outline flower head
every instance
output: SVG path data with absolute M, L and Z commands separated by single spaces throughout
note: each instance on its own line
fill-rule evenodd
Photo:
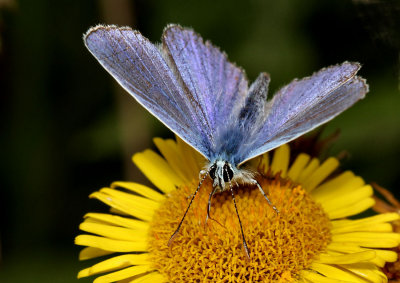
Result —
M 198 183 L 198 173 L 201 167 L 202 157 L 182 141 L 154 139 L 164 159 L 150 149 L 135 155 L 132 160 L 158 189 L 153 189 L 136 183 L 117 182 L 90 195 L 111 206 L 111 214 L 88 213 L 79 228 L 88 233 L 76 237 L 76 244 L 86 246 L 79 255 L 82 260 L 108 255 L 108 258 L 80 272 L 78 277 L 102 274 L 94 282 L 183 282 L 196 281 L 239 282 L 249 281 L 314 282 L 384 282 L 388 279 L 380 269 L 388 262 L 394 262 L 397 258 L 397 253 L 386 249 L 398 246 L 400 242 L 400 235 L 393 232 L 390 222 L 400 219 L 398 213 L 388 213 L 351 220 L 347 218 L 358 214 L 374 205 L 373 190 L 359 177 L 348 171 L 330 178 L 339 164 L 337 159 L 329 158 L 323 162 L 304 153 L 291 158 L 295 161 L 290 163 L 290 147 L 285 145 L 252 161 L 250 165 L 258 173 L 256 178 L 280 212 L 276 213 L 268 204 L 257 188 L 247 185 L 237 185 L 235 189 L 237 205 L 250 251 L 250 258 L 247 258 L 242 245 L 241 234 L 230 193 L 224 192 L 213 196 L 211 210 L 211 220 L 206 221 L 208 196 L 212 188 L 211 180 L 207 180 L 200 189 L 177 235 L 169 247 L 167 243 L 178 224 Z

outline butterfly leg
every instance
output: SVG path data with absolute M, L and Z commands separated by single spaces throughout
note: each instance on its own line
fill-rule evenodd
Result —
M 259 183 L 255 180 L 253 180 L 253 184 L 255 184 L 257 186 L 261 193 L 267 201 L 270 206 L 274 209 L 276 213 L 279 213 L 279 211 L 272 203 L 267 196 Z
M 236 203 L 234 194 L 232 185 L 230 181 L 229 180 L 230 189 L 232 196 L 234 204 L 234 205 L 239 222 L 240 227 L 242 236 L 243 244 L 243 248 L 244 246 L 245 252 L 247 257 L 250 258 L 249 253 L 247 242 L 246 242 L 244 234 L 240 217 L 238 211 Z
M 177 228 L 170 238 L 168 242 L 168 246 L 170 246 L 174 238 L 179 231 L 183 222 L 190 207 L 195 197 L 201 186 L 203 182 L 206 178 L 208 176 L 208 172 L 206 175 L 204 175 L 200 181 L 198 186 L 193 195 L 185 212 Z
M 209 173 L 205 170 L 201 170 L 199 173 L 199 180 L 200 180 L 204 178 L 204 174 L 205 174 Z M 193 196 L 193 194 L 191 194 L 187 196 L 187 199 L 191 199 Z
M 199 173 L 199 179 L 202 179 L 206 173 L 207 175 L 208 173 L 208 171 L 204 170 L 201 170 Z

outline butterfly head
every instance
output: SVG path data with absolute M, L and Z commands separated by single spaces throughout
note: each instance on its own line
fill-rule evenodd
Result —
M 220 191 L 224 191 L 225 189 L 226 183 L 229 183 L 235 176 L 235 172 L 238 170 L 232 166 L 228 161 L 226 161 L 219 159 L 220 160 L 216 160 L 210 167 L 209 170 L 209 174 L 211 178 L 213 181 L 213 187 L 216 188 L 218 187 Z

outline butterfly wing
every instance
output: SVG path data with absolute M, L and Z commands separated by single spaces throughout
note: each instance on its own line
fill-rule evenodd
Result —
M 202 38 L 191 30 L 172 25 L 165 29 L 161 51 L 138 32 L 130 29 L 113 26 L 98 26 L 89 30 L 84 38 L 86 46 L 102 65 L 137 101 L 174 132 L 208 159 L 226 152 L 235 164 L 240 164 L 295 138 L 330 120 L 363 97 L 368 90 L 364 80 L 355 76 L 360 66 L 355 63 L 348 63 L 324 69 L 308 78 L 294 81 L 279 91 L 270 102 L 265 102 L 269 79 L 266 75 L 260 76 L 247 92 L 247 79 L 243 71 L 228 61 L 225 54 L 208 42 L 203 42 Z
M 164 31 L 162 39 L 164 52 L 168 57 L 171 64 L 177 75 L 181 77 L 182 83 L 188 90 L 199 104 L 199 106 L 208 118 L 215 137 L 221 132 L 221 128 L 226 127 L 226 124 L 233 114 L 238 112 L 243 105 L 247 94 L 248 84 L 244 71 L 228 61 L 226 55 L 208 41 L 204 42 L 200 36 L 192 30 L 183 28 L 176 25 L 170 25 Z M 218 150 L 218 139 L 213 148 L 213 153 L 216 154 Z
M 182 84 L 182 79 L 173 72 L 158 48 L 138 32 L 126 27 L 106 26 L 100 25 L 89 30 L 84 37 L 85 44 L 89 50 L 106 70 L 118 81 L 125 90 L 129 93 L 143 106 L 170 129 L 207 158 L 209 158 L 213 137 L 212 124 L 208 115 L 208 110 L 197 93 L 192 94 L 191 89 Z
M 241 164 L 250 159 L 290 141 L 332 119 L 345 110 L 364 97 L 368 90 L 368 86 L 364 80 L 356 75 L 361 66 L 357 63 L 352 63 L 346 62 L 340 65 L 333 66 L 323 69 L 309 77 L 299 80 L 295 80 L 288 85 L 282 88 L 265 106 L 266 111 L 264 121 L 262 125 L 253 125 L 258 129 L 252 138 L 249 139 L 253 142 L 245 144 L 239 151 L 238 154 Z

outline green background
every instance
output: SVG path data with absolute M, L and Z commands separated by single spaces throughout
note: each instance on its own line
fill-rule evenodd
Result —
M 78 262 L 79 247 L 72 245 L 83 215 L 90 211 L 108 211 L 105 206 L 94 200 L 87 199 L 90 193 L 117 180 L 133 180 L 147 183 L 130 161 L 131 154 L 153 146 L 151 138 L 156 136 L 171 137 L 171 133 L 117 87 L 111 78 L 85 49 L 81 35 L 90 27 L 99 23 L 132 25 L 153 41 L 159 41 L 164 26 L 170 22 L 192 27 L 204 37 L 227 52 L 230 59 L 245 69 L 251 81 L 262 71 L 270 72 L 272 92 L 295 78 L 309 75 L 320 68 L 348 60 L 363 63 L 361 74 L 370 84 L 370 92 L 365 99 L 331 122 L 323 132 L 327 135 L 341 128 L 341 137 L 330 150 L 331 155 L 348 152 L 342 167 L 352 170 L 369 182 L 374 181 L 395 192 L 400 187 L 399 166 L 400 154 L 399 33 L 400 10 L 397 1 L 376 2 L 369 4 L 365 1 L 302 1 L 298 0 L 270 1 L 210 1 L 175 0 L 171 1 L 30 1 L 26 0 L 14 1 L 0 1 L 0 134 L 1 157 L 0 166 L 0 231 L 1 249 L 0 282 L 74 282 L 79 269 L 89 266 L 89 262 Z M 81 282 L 91 282 L 85 278 Z

